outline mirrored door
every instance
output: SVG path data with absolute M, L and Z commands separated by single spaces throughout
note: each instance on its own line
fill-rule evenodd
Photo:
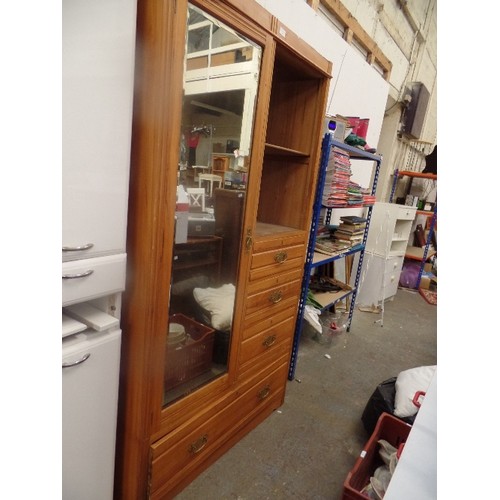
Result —
M 177 198 L 170 301 L 164 380 L 164 405 L 171 403 L 227 372 L 232 338 L 233 310 L 238 287 L 237 278 L 251 149 L 251 139 L 262 51 L 260 47 L 193 5 L 188 6 L 184 69 L 184 91 L 177 181 Z

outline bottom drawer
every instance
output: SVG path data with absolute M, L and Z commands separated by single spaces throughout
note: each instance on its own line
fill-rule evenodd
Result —
M 263 378 L 221 411 L 207 420 L 203 420 L 203 415 L 189 423 L 190 432 L 186 433 L 186 429 L 178 429 L 152 445 L 151 484 L 151 498 L 162 499 L 169 498 L 169 492 L 204 461 L 209 460 L 211 455 L 245 425 L 262 411 L 272 405 L 280 406 L 283 400 L 288 370 L 288 363 L 282 363 L 280 367 Z M 162 449 L 167 449 L 162 454 L 157 453 Z
M 357 296 L 356 303 L 361 306 L 366 306 L 377 305 L 383 301 L 395 295 L 397 292 L 404 256 L 397 256 L 385 258 L 366 252 L 364 257 L 363 264 L 362 278 Z

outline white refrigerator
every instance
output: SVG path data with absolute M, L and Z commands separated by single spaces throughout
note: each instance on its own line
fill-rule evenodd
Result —
M 79 333 L 63 339 L 62 356 L 62 500 L 112 499 L 113 493 L 116 429 L 121 335 L 121 329 L 103 332 Z

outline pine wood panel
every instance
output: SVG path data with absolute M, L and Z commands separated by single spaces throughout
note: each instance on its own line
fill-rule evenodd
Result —
M 153 459 L 151 473 L 151 498 L 167 498 L 159 495 L 159 488 L 173 486 L 179 480 L 178 475 L 185 475 L 200 462 L 206 460 L 211 453 L 238 428 L 239 423 L 249 419 L 254 414 L 259 412 L 261 406 L 265 406 L 275 398 L 281 399 L 287 372 L 287 364 L 282 364 L 278 369 L 261 377 L 257 383 L 253 383 L 249 389 L 237 399 L 218 413 L 207 420 L 201 418 L 187 424 L 185 428 L 169 435 L 158 443 L 152 446 Z M 157 449 L 166 449 L 164 453 L 158 455 Z M 180 440 L 178 434 L 182 434 Z
M 316 137 L 312 136 L 314 129 L 314 124 L 317 119 L 315 111 L 318 105 L 317 97 L 321 80 L 290 80 L 286 67 L 274 69 L 280 71 L 279 78 L 285 78 L 284 82 L 275 78 L 272 89 L 268 127 L 266 142 L 301 152 L 305 155 L 309 155 L 316 142 Z
M 262 177 L 258 213 L 258 220 L 264 222 L 288 227 L 296 229 L 305 229 L 310 220 L 309 216 L 313 203 L 312 199 L 313 189 L 310 183 L 313 176 L 309 162 L 292 159 L 279 160 L 274 157 L 271 159 L 266 157 Z
M 242 343 L 242 348 L 240 352 L 240 363 L 243 367 L 247 362 L 251 362 L 256 358 L 264 353 L 273 352 L 283 343 L 290 345 L 293 335 L 292 336 L 295 323 L 295 318 L 292 314 L 284 321 L 277 324 L 266 330 L 260 332 L 256 335 L 248 339 Z
M 117 456 L 115 499 L 135 499 L 147 497 L 150 452 L 161 448 L 162 439 L 170 433 L 195 432 L 187 423 L 204 417 L 213 424 L 217 438 L 203 459 L 201 455 L 184 467 L 182 457 L 176 465 L 175 451 L 180 441 L 168 441 L 165 449 L 152 465 L 153 498 L 169 499 L 283 402 L 289 359 L 289 340 L 282 340 L 279 350 L 258 356 L 257 370 L 269 362 L 275 367 L 281 365 L 270 396 L 260 405 L 250 404 L 245 398 L 242 413 L 237 402 L 241 395 L 260 388 L 269 371 L 258 374 L 248 368 L 243 379 L 238 379 L 240 359 L 247 359 L 240 340 L 259 334 L 279 323 L 295 317 L 300 286 L 299 278 L 287 284 L 291 294 L 272 307 L 262 307 L 251 297 L 250 308 L 246 308 L 247 288 L 252 252 L 244 248 L 240 257 L 232 346 L 228 373 L 166 408 L 162 408 L 164 347 L 168 325 L 169 290 L 173 243 L 173 227 L 180 127 L 187 0 L 138 0 L 137 53 L 129 213 L 127 290 L 124 295 L 123 312 L 123 342 Z M 259 193 L 271 196 L 267 183 L 276 178 L 271 174 L 262 175 L 268 116 L 276 50 L 275 31 L 278 25 L 272 16 L 253 0 L 192 0 L 198 6 L 264 47 L 263 53 L 249 170 L 249 178 L 244 220 L 245 235 L 250 238 L 265 236 L 254 245 L 269 243 L 271 234 L 281 233 L 280 238 L 298 237 L 302 246 L 307 240 L 304 222 L 309 216 L 307 206 L 303 215 L 291 217 L 291 228 L 297 219 L 299 231 L 277 227 L 269 233 L 270 225 L 256 224 Z M 318 123 L 311 123 L 311 142 L 305 158 L 295 160 L 300 170 L 306 161 L 315 166 L 319 164 L 320 129 L 330 64 L 292 34 L 278 47 L 279 59 L 289 68 L 275 82 L 292 74 L 297 81 L 314 76 L 320 80 L 315 98 L 320 103 L 309 107 Z M 296 185 L 288 185 L 287 189 L 310 192 L 309 188 L 315 181 L 315 167 L 302 169 L 308 173 L 298 176 Z M 300 117 L 300 102 L 307 103 L 309 91 L 301 91 L 294 104 L 295 112 Z M 226 426 L 226 408 L 234 408 L 237 420 Z M 297 197 L 295 203 L 284 207 L 285 211 L 304 212 Z M 171 477 L 168 472 L 171 460 L 175 471 Z M 278 208 L 273 200 L 267 208 Z M 261 279 L 264 275 L 253 275 L 253 279 Z M 292 139 L 301 142 L 296 134 Z
M 115 498 L 135 500 L 145 495 L 149 462 L 148 441 L 161 408 L 161 377 L 153 377 L 154 373 L 162 374 L 164 336 L 168 322 L 169 283 L 172 254 L 173 226 L 166 214 L 173 214 L 175 207 L 176 170 L 164 167 L 177 162 L 180 128 L 172 125 L 181 114 L 184 31 L 187 10 L 179 8 L 182 2 L 173 3 L 168 0 L 138 2 L 134 115 L 133 119 L 127 243 L 127 286 L 123 296 L 122 325 L 123 332 L 117 438 Z

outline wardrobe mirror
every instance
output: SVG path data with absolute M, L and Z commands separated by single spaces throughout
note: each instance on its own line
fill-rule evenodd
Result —
M 251 139 L 262 49 L 218 20 L 189 4 L 184 67 L 184 89 L 180 149 L 179 154 L 174 256 L 172 270 L 169 328 L 167 344 L 164 385 L 164 405 L 175 401 L 227 371 L 232 334 L 233 310 L 237 286 L 237 276 L 249 164 Z

